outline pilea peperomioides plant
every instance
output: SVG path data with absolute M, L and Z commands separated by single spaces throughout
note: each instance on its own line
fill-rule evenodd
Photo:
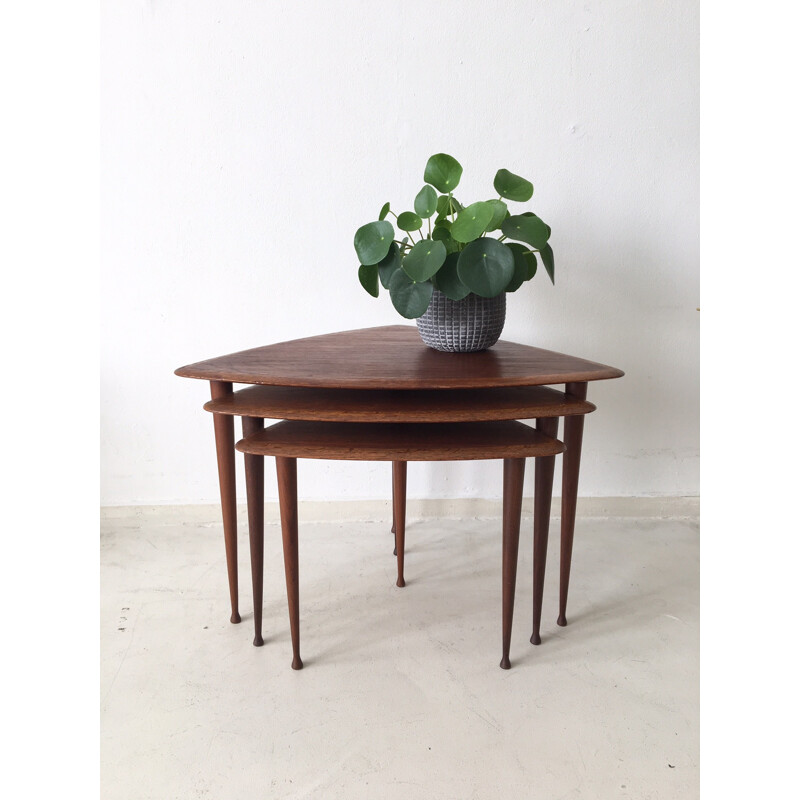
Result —
M 434 288 L 455 302 L 472 293 L 487 298 L 514 291 L 536 274 L 538 253 L 550 278 L 554 283 L 554 257 L 549 242 L 551 228 L 532 212 L 511 215 L 506 201 L 527 202 L 533 195 L 533 184 L 503 168 L 497 172 L 493 185 L 499 197 L 462 206 L 452 194 L 461 179 L 462 167 L 452 156 L 441 153 L 429 158 L 424 173 L 424 185 L 414 200 L 414 210 L 395 215 L 387 201 L 381 209 L 378 220 L 360 227 L 355 234 L 354 244 L 360 263 L 358 274 L 361 284 L 370 295 L 378 297 L 380 284 L 388 290 L 395 309 L 405 318 L 414 319 L 426 313 Z M 395 226 L 408 235 L 399 240 L 387 215 L 395 216 Z

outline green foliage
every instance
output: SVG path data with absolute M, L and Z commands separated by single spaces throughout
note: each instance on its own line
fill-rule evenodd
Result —
M 514 256 L 510 248 L 493 238 L 482 238 L 468 244 L 461 253 L 458 263 L 458 276 L 463 284 L 475 294 L 484 297 L 493 297 L 504 291 L 514 275 Z
M 509 244 L 508 247 L 512 251 L 514 258 L 514 273 L 512 279 L 504 291 L 509 292 L 516 291 L 525 281 L 529 280 L 535 275 L 537 267 L 535 255 L 521 244 L 515 242 Z
M 458 215 L 450 230 L 452 238 L 458 242 L 466 244 L 473 241 L 483 234 L 492 219 L 494 214 L 493 207 L 487 202 L 476 202 L 463 209 Z
M 430 281 L 416 282 L 407 276 L 404 270 L 400 269 L 394 273 L 389 288 L 391 300 L 396 310 L 405 318 L 412 319 L 422 316 L 429 305 L 433 290 L 433 286 Z
M 451 224 L 449 221 L 443 221 L 435 226 L 430 237 L 435 240 L 440 241 L 445 245 L 448 254 L 459 252 L 459 244 L 452 238 L 450 230 Z
M 533 192 L 533 186 L 531 182 L 504 169 L 499 169 L 494 180 L 494 187 L 500 196 L 513 201 L 526 202 L 531 199 Z
M 440 152 L 429 159 L 424 170 L 425 185 L 414 198 L 414 210 L 395 215 L 388 201 L 381 208 L 378 221 L 368 223 L 356 231 L 354 245 L 359 261 L 358 279 L 370 296 L 378 297 L 380 285 L 389 291 L 392 304 L 403 317 L 414 320 L 428 309 L 434 286 L 452 300 L 461 300 L 471 293 L 484 297 L 493 297 L 503 292 L 512 292 L 534 277 L 537 270 L 537 251 L 550 278 L 554 282 L 554 257 L 549 241 L 551 228 L 532 212 L 510 213 L 506 201 L 527 202 L 533 195 L 532 183 L 504 169 L 498 170 L 493 185 L 500 197 L 476 202 L 465 207 L 451 194 L 460 182 L 463 167 L 451 156 Z M 409 234 L 400 240 L 396 238 L 395 227 Z M 486 235 L 495 231 L 500 231 L 499 239 Z M 386 218 L 390 215 L 395 218 L 395 226 Z
M 430 157 L 426 165 L 424 173 L 424 181 L 432 186 L 443 194 L 451 193 L 459 184 L 463 169 L 457 160 L 449 155 L 441 153 Z
M 415 211 L 421 218 L 425 219 L 430 218 L 437 209 L 438 197 L 436 192 L 430 185 L 425 185 L 416 196 L 414 203 L 414 207 Z
M 554 284 L 554 258 L 552 249 L 548 242 L 540 251 L 542 262 L 553 284 Z
M 369 265 L 376 264 L 384 258 L 392 244 L 394 233 L 391 223 L 384 220 L 366 224 L 358 229 L 354 238 L 354 246 L 361 265 Z
M 517 215 L 511 216 L 502 223 L 501 230 L 508 238 L 524 242 L 540 250 L 546 245 L 550 234 L 548 226 L 539 218 L 534 215 Z
M 470 289 L 462 283 L 458 275 L 457 269 L 460 256 L 460 252 L 455 252 L 448 255 L 443 266 L 440 269 L 435 278 L 437 288 L 450 299 L 456 301 L 463 299 L 470 293 Z
M 487 202 L 491 205 L 493 211 L 493 215 L 489 223 L 486 228 L 486 232 L 490 232 L 499 229 L 503 221 L 510 216 L 506 203 L 499 199 L 492 199 Z
M 406 232 L 411 232 L 419 230 L 422 226 L 423 222 L 420 216 L 413 212 L 402 212 L 397 218 L 397 226 L 402 230 Z
M 389 252 L 386 256 L 377 266 L 381 284 L 388 290 L 391 278 L 396 270 L 401 268 L 402 261 L 400 257 L 400 251 L 396 243 L 392 242 Z
M 416 282 L 425 281 L 435 275 L 445 261 L 447 253 L 445 245 L 440 241 L 425 239 L 416 243 L 407 254 L 402 264 L 402 268 L 410 278 Z
M 358 277 L 363 287 L 368 293 L 374 297 L 378 297 L 379 292 L 378 281 L 378 265 L 360 265 L 358 272 Z

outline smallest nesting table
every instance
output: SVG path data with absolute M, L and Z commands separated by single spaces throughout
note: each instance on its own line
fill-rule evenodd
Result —
M 526 457 L 537 457 L 534 508 L 534 541 L 547 541 L 555 455 L 564 451 L 564 445 L 552 436 L 558 419 L 540 420 L 539 428 L 535 429 L 515 421 L 467 423 L 338 423 L 285 421 L 253 433 L 237 443 L 236 449 L 244 453 L 247 490 L 254 606 L 255 646 L 262 646 L 264 456 L 274 456 L 276 460 L 286 583 L 293 654 L 292 669 L 300 670 L 303 666 L 299 650 L 299 591 L 297 481 L 297 458 L 393 462 L 395 482 L 400 478 L 404 485 L 407 461 L 437 461 L 503 459 L 502 614 L 502 669 L 510 668 L 509 652 L 515 593 L 524 470 Z M 398 577 L 397 587 L 405 586 L 404 563 L 405 491 L 396 486 L 393 495 Z M 538 620 L 534 609 L 534 634 L 538 640 Z M 539 599 L 538 618 L 541 614 L 541 586 L 537 586 Z

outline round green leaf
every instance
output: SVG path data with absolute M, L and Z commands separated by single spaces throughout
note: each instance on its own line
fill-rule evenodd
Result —
M 453 191 L 459 183 L 463 170 L 462 166 L 450 155 L 440 153 L 430 157 L 426 165 L 424 175 L 424 181 L 432 185 L 443 194 Z
M 392 276 L 396 270 L 401 268 L 401 262 L 399 249 L 396 243 L 392 242 L 389 252 L 386 256 L 377 266 L 381 284 L 387 289 Z
M 360 265 L 358 272 L 358 276 L 362 286 L 371 296 L 378 297 L 379 292 L 378 277 L 378 265 Z
M 548 227 L 539 217 L 532 215 L 516 215 L 508 217 L 501 225 L 502 232 L 509 238 L 525 242 L 539 250 L 545 246 L 550 235 Z
M 448 254 L 458 251 L 458 244 L 452 238 L 449 227 L 450 223 L 448 222 L 444 222 L 436 225 L 433 229 L 431 237 L 433 240 L 440 241 L 444 244 Z
M 545 244 L 540 250 L 540 255 L 544 266 L 553 284 L 554 284 L 554 255 L 552 249 L 549 244 Z
M 416 196 L 414 203 L 414 207 L 415 211 L 421 218 L 426 219 L 431 217 L 437 208 L 437 193 L 431 186 L 425 185 Z
M 402 212 L 397 219 L 397 227 L 404 231 L 414 231 L 419 230 L 422 226 L 422 218 L 413 212 Z
M 451 235 L 457 241 L 464 243 L 470 242 L 478 238 L 486 229 L 494 214 L 493 207 L 487 202 L 476 202 L 465 208 L 459 213 L 451 228 Z
M 536 260 L 534 254 L 523 245 L 518 243 L 511 243 L 506 246 L 512 251 L 514 258 L 514 273 L 512 278 L 505 290 L 507 292 L 514 292 L 526 281 L 531 279 L 535 275 L 536 269 Z
M 490 232 L 499 229 L 501 224 L 509 215 L 507 206 L 502 200 L 492 199 L 487 202 L 492 206 L 493 214 L 492 218 L 485 231 Z
M 446 246 L 440 241 L 429 239 L 424 239 L 414 245 L 403 260 L 402 267 L 408 277 L 417 282 L 426 281 L 437 272 L 444 262 L 447 254 Z
M 389 290 L 392 303 L 397 311 L 404 317 L 408 319 L 414 319 L 422 316 L 428 308 L 434 287 L 429 281 L 413 282 L 402 269 L 395 272 L 390 283 Z
M 512 251 L 505 245 L 492 238 L 483 238 L 472 242 L 460 253 L 457 270 L 459 279 L 474 293 L 483 297 L 494 297 L 504 291 L 514 275 L 514 256 Z
M 519 216 L 530 217 L 537 217 L 533 212 L 524 212 Z M 548 241 L 551 234 L 551 227 L 544 222 L 547 233 Z
M 444 264 L 437 273 L 435 277 L 437 288 L 450 299 L 456 301 L 463 299 L 470 293 L 470 289 L 462 283 L 458 276 L 457 268 L 460 254 L 456 251 L 448 255 Z
M 494 180 L 494 187 L 500 196 L 513 201 L 524 202 L 528 201 L 532 197 L 533 191 L 533 187 L 532 183 L 523 178 L 512 173 L 505 169 L 499 169 Z
M 439 217 L 444 217 L 450 214 L 450 197 L 446 194 L 438 196 L 436 212 L 437 211 Z
M 376 264 L 385 257 L 394 238 L 394 230 L 391 224 L 384 220 L 366 224 L 357 230 L 354 239 L 354 246 L 361 264 L 366 265 Z
M 385 219 L 390 210 L 390 203 L 388 202 L 382 206 L 378 219 L 381 221 Z

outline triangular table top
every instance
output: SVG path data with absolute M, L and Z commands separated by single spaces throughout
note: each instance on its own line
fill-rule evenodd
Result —
M 539 385 L 599 380 L 621 377 L 624 373 L 619 369 L 564 354 L 512 342 L 500 341 L 490 349 L 475 353 L 444 353 L 428 347 L 422 342 L 415 327 L 396 325 L 335 333 L 269 345 L 211 359 L 179 368 L 174 374 L 184 377 L 240 383 L 285 386 L 368 389 L 436 389 Z

